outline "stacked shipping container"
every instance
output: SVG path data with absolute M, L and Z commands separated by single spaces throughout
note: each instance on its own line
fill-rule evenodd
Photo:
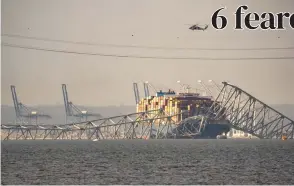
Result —
M 188 111 L 188 113 L 172 117 L 172 120 L 176 122 L 177 123 L 186 118 L 192 116 L 196 115 L 203 114 L 205 108 L 209 108 L 212 104 L 213 102 L 211 97 L 207 97 L 199 96 L 199 94 L 185 94 L 181 93 L 180 95 L 169 95 L 169 94 L 161 96 L 152 96 L 145 98 L 141 99 L 138 105 L 137 106 L 137 112 L 144 112 L 152 110 L 158 110 L 162 108 L 166 114 L 171 115 L 179 114 L 183 111 Z

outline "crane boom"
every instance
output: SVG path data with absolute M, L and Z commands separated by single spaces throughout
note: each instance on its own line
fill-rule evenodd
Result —
M 136 104 L 138 104 L 140 100 L 139 92 L 138 88 L 138 84 L 137 83 L 133 83 L 133 87 L 134 91 L 135 99 Z
M 66 115 L 70 115 L 70 111 L 69 100 L 67 91 L 66 84 L 62 84 L 62 89 L 63 93 L 64 103 L 65 107 Z
M 13 85 L 11 85 L 11 89 L 12 95 L 13 100 L 15 109 L 16 117 L 20 117 L 20 110 L 19 105 L 20 105 L 18 101 L 18 99 L 16 93 L 15 86 Z
M 36 125 L 37 123 L 37 118 L 44 118 L 48 119 L 53 118 L 49 115 L 43 114 L 36 111 L 37 110 L 33 111 L 25 105 L 20 102 L 19 101 L 17 97 L 15 85 L 11 85 L 11 90 L 14 106 L 15 108 L 16 118 L 15 122 L 19 122 L 22 124 L 28 123 L 32 123 L 32 118 L 36 118 Z
M 150 96 L 148 83 L 144 83 L 144 87 L 145 97 L 149 97 Z
M 66 84 L 62 84 L 62 89 L 64 102 L 65 110 L 65 122 L 66 124 L 74 122 L 82 122 L 84 119 L 86 122 L 89 116 L 94 117 L 101 117 L 101 114 L 95 113 L 90 113 L 86 111 L 82 111 L 79 107 L 75 105 L 70 101 L 69 102 L 69 98 L 67 90 Z

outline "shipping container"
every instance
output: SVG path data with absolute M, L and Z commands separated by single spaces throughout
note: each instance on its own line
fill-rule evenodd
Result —
M 180 114 L 182 115 L 173 116 L 172 119 L 176 122 L 178 122 L 187 117 L 199 114 L 200 113 L 204 110 L 200 107 L 209 107 L 212 105 L 213 101 L 207 97 L 203 97 L 198 95 L 192 94 L 181 94 L 181 96 L 176 95 L 172 95 L 166 94 L 163 91 L 164 96 L 157 97 L 151 96 L 150 97 L 141 99 L 139 103 L 136 108 L 137 112 L 142 112 L 146 111 L 164 109 L 165 113 L 170 114 L 168 115 L 173 115 L 181 113 L 181 111 L 188 110 L 188 114 Z

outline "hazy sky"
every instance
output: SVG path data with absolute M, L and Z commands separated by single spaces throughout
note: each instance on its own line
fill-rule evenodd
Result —
M 135 45 L 186 48 L 237 48 L 270 47 L 287 47 L 294 46 L 294 29 L 289 29 L 282 31 L 250 31 L 246 30 L 234 31 L 234 13 L 237 7 L 241 5 L 237 0 L 224 1 L 206 0 L 83 0 L 2 0 L 2 34 L 15 34 L 19 35 L 73 41 L 123 45 Z M 159 88 L 163 87 L 178 88 L 177 80 L 196 86 L 198 79 L 219 81 L 227 80 L 243 88 L 268 104 L 277 104 L 294 103 L 294 60 L 215 61 L 144 59 L 93 56 L 49 52 L 14 48 L 2 46 L 2 100 L 2 104 L 12 105 L 10 89 L 11 84 L 16 86 L 19 97 L 23 103 L 30 105 L 63 103 L 61 84 L 66 82 L 70 99 L 77 104 L 93 106 L 118 105 L 120 104 L 133 105 L 134 101 L 132 86 L 133 81 L 147 80 Z M 92 46 L 14 38 L 2 37 L 2 42 L 20 45 L 83 52 L 126 55 L 177 57 L 241 58 L 248 57 L 271 57 L 294 56 L 294 50 L 238 51 L 161 50 L 157 49 Z M 264 0 L 254 1 L 241 1 L 249 6 L 249 11 L 258 12 L 276 12 L 287 11 L 293 13 L 294 0 Z M 222 13 L 228 16 L 229 23 L 226 29 L 217 31 L 210 26 L 207 31 L 190 31 L 187 24 L 211 24 L 211 16 L 215 11 L 223 6 L 227 7 Z M 289 22 L 284 22 L 287 27 Z

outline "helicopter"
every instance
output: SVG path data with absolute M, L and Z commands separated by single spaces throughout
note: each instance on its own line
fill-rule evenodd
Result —
M 191 25 L 193 26 L 189 27 L 189 29 L 194 31 L 195 30 L 202 30 L 203 31 L 207 29 L 208 27 L 208 25 L 206 25 L 202 27 L 197 24 L 194 24 L 196 25 Z

